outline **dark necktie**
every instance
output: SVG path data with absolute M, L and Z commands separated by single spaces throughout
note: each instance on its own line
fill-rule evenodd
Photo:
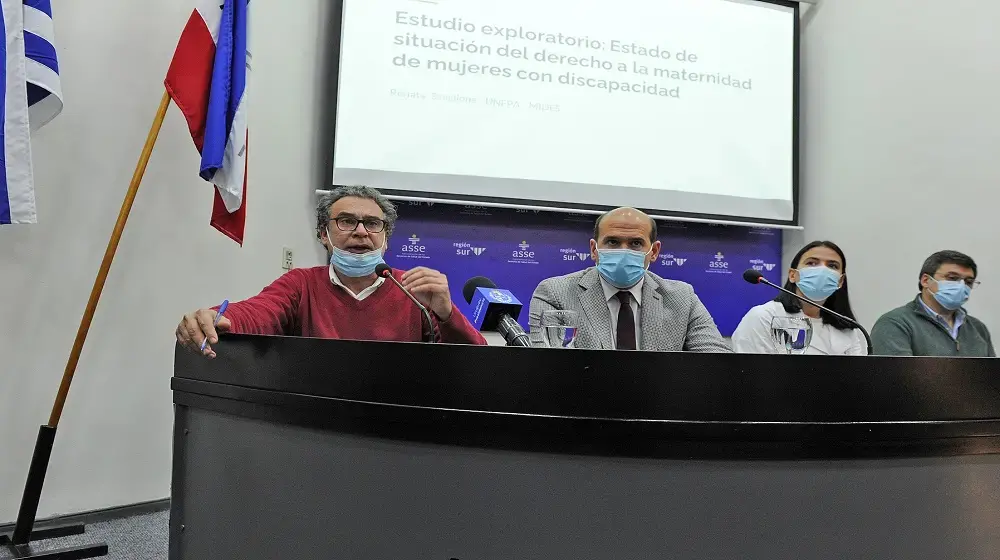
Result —
M 620 302 L 617 325 L 617 335 L 616 348 L 620 350 L 636 350 L 636 338 L 634 314 L 631 307 L 631 296 L 630 292 L 624 291 L 619 291 L 616 296 Z

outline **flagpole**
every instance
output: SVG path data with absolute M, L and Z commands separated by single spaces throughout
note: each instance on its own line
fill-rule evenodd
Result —
M 54 429 L 58 427 L 66 400 L 87 335 L 108 275 L 134 201 L 171 100 L 168 92 L 164 91 L 162 98 L 120 210 L 115 226 L 108 244 L 73 345 L 49 418 L 48 425 Z
M 25 545 L 32 539 L 33 527 L 55 436 L 83 347 L 135 198 L 171 100 L 169 93 L 165 90 L 124 199 L 79 326 L 47 424 L 40 426 L 14 531 L 10 539 L 11 544 L 18 546 Z M 103 555 L 107 553 L 107 546 L 103 545 Z M 73 556 L 77 558 L 86 558 L 94 556 Z

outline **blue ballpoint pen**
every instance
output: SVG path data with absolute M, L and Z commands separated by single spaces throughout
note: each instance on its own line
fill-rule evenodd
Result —
M 216 316 L 213 323 L 213 327 L 217 326 L 219 321 L 222 317 L 228 306 L 229 302 L 228 300 L 224 300 L 221 304 L 219 308 Z M 201 351 L 205 351 L 204 350 L 208 342 L 207 335 L 201 344 Z

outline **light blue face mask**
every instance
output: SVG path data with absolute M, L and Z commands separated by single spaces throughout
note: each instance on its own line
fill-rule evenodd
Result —
M 625 289 L 634 286 L 643 276 L 646 270 L 645 259 L 648 253 L 627 249 L 599 249 L 597 268 L 602 277 L 614 286 L 620 289 Z
M 796 285 L 805 297 L 814 302 L 821 302 L 827 299 L 838 290 L 840 281 L 840 276 L 836 271 L 824 266 L 814 266 L 798 269 L 799 279 Z
M 932 294 L 936 301 L 946 309 L 953 311 L 959 309 L 967 302 L 971 295 L 971 288 L 963 281 L 938 280 L 932 277 L 930 278 L 938 284 L 938 291 Z
M 353 278 L 365 277 L 374 274 L 376 267 L 380 264 L 384 263 L 383 254 L 384 242 L 383 247 L 363 253 L 353 253 L 334 246 L 330 259 L 330 264 L 339 272 L 345 276 Z

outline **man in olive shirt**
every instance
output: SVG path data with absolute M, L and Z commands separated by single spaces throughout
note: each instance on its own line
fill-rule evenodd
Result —
M 940 251 L 927 258 L 921 269 L 918 284 L 919 293 L 913 301 L 882 316 L 872 328 L 873 353 L 877 355 L 996 357 L 988 329 L 981 321 L 969 315 L 963 306 L 969 299 L 972 289 L 978 285 L 976 264 L 971 257 L 956 251 Z

